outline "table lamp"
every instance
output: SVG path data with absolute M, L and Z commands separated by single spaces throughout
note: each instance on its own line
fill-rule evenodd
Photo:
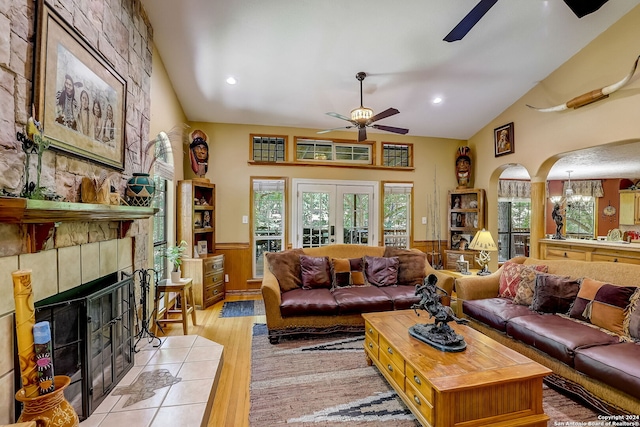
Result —
M 468 249 L 481 251 L 480 252 L 479 256 L 475 257 L 476 262 L 481 266 L 481 270 L 476 275 L 482 276 L 492 274 L 488 269 L 488 265 L 490 261 L 490 256 L 489 252 L 498 250 L 498 249 L 489 231 L 483 229 L 477 232 L 468 247 Z

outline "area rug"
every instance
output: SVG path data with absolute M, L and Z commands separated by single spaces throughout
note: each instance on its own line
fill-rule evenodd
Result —
M 250 316 L 263 315 L 265 314 L 264 302 L 261 300 L 248 300 L 244 301 L 233 301 L 224 303 L 220 315 L 221 318 Z
M 362 335 L 335 335 L 292 340 L 281 339 L 279 344 L 273 346 L 268 342 L 266 325 L 256 324 L 253 331 L 250 397 L 251 404 L 249 418 L 250 426 L 256 427 L 285 425 L 293 427 L 311 426 L 322 427 L 330 426 L 395 427 L 416 426 L 420 425 L 376 368 L 365 363 Z M 598 411 L 589 408 L 544 384 L 543 401 L 545 413 L 551 418 L 549 425 L 557 425 L 561 422 L 598 422 Z

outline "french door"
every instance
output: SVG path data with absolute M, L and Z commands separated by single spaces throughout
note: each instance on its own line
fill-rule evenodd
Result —
M 293 180 L 293 187 L 296 202 L 294 206 L 293 223 L 295 242 L 294 247 L 308 248 L 324 246 L 337 243 L 377 245 L 377 204 L 378 184 L 374 182 L 350 181 L 329 181 Z

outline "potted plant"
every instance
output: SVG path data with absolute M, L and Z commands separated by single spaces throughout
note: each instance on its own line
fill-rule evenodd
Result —
M 182 240 L 179 245 L 167 248 L 165 255 L 167 259 L 172 265 L 173 269 L 171 273 L 171 282 L 176 283 L 180 281 L 181 276 L 181 272 L 180 267 L 182 263 L 182 259 L 187 248 L 187 241 Z

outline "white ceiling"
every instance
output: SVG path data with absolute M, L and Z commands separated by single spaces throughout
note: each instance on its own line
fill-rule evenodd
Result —
M 579 19 L 562 0 L 500 0 L 461 41 L 450 43 L 441 40 L 476 4 L 478 0 L 349 0 L 141 0 L 154 29 L 154 41 L 188 120 L 310 128 L 316 130 L 339 127 L 350 124 L 324 113 L 335 112 L 346 115 L 360 103 L 356 72 L 363 71 L 368 75 L 364 82 L 364 105 L 378 112 L 390 107 L 398 108 L 401 114 L 381 120 L 379 124 L 409 128 L 409 135 L 468 139 L 529 90 L 640 2 L 636 0 L 611 0 L 596 12 Z M 224 81 L 231 75 L 239 82 L 232 86 Z M 442 103 L 434 105 L 432 99 L 442 97 Z

